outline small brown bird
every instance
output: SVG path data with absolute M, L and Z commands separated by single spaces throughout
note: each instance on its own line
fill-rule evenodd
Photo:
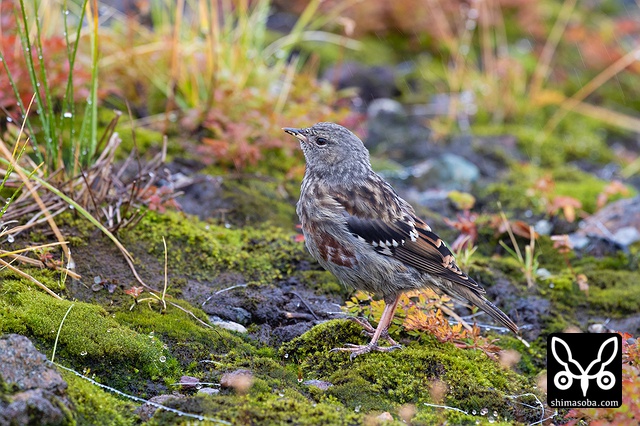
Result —
M 386 305 L 376 330 L 365 321 L 358 321 L 372 338 L 368 345 L 348 345 L 334 350 L 350 351 L 352 357 L 372 351 L 390 351 L 400 347 L 387 333 L 401 294 L 407 291 L 430 288 L 439 293 L 472 303 L 517 334 L 518 328 L 510 318 L 484 297 L 485 290 L 457 267 L 453 255 L 446 245 L 423 220 L 417 217 L 412 206 L 399 196 L 390 185 L 371 169 L 368 151 L 361 140 L 349 130 L 337 124 L 324 122 L 305 129 L 287 128 L 282 130 L 298 138 L 307 162 L 297 209 L 301 222 L 306 245 L 312 256 L 325 268 L 333 273 L 344 284 L 382 296 Z M 391 346 L 378 346 L 379 338 L 387 340 Z

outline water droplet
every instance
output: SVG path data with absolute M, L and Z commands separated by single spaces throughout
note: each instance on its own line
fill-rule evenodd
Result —
M 298 383 L 302 383 L 303 382 L 303 378 L 298 378 Z
M 8 235 L 7 238 L 7 242 L 9 243 L 13 243 L 15 240 L 13 236 L 14 235 Z
M 74 206 L 70 204 L 69 207 L 70 210 L 74 210 L 76 208 Z
M 488 409 L 486 408 L 482 408 L 480 412 L 481 415 L 483 416 L 487 415 L 488 411 Z
M 87 351 L 83 350 L 80 354 L 81 356 L 85 356 L 87 355 Z
M 63 115 L 64 118 L 72 118 L 73 116 L 74 115 L 70 112 L 65 112 Z
M 288 358 L 289 356 L 289 354 L 287 353 L 285 353 L 284 358 Z
M 12 118 L 11 117 L 7 117 L 7 122 L 13 122 Z
M 475 409 L 473 410 L 472 411 L 472 415 L 476 415 L 477 413 Z
M 110 329 L 105 330 L 108 332 L 106 333 L 111 333 L 112 330 Z
M 195 385 L 196 389 L 202 389 L 203 385 L 200 383 L 199 383 Z
M 488 422 L 490 423 L 494 423 L 495 422 L 495 418 L 493 416 L 489 416 L 488 418 Z
M 69 10 L 64 10 L 64 14 L 67 15 L 69 15 L 70 11 L 69 13 Z
M 355 407 L 354 410 L 356 413 L 360 412 L 361 406 L 359 405 Z
M 166 350 L 168 349 L 168 345 L 167 344 L 163 344 L 163 349 Z
M 42 55 L 38 55 L 38 59 L 41 60 L 43 59 L 43 56 Z
M 160 362 L 162 363 L 166 362 L 166 357 L 164 356 L 160 356 L 159 359 Z
M 99 276 L 95 276 L 94 279 L 94 283 L 97 284 L 101 283 L 102 281 L 101 277 Z
M 498 412 L 494 410 L 493 415 L 494 417 L 498 417 Z

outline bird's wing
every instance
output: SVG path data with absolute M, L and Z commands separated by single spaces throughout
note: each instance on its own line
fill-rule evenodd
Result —
M 451 251 L 440 237 L 431 231 L 430 227 L 417 217 L 412 216 L 390 222 L 383 221 L 378 219 L 363 218 L 350 214 L 347 218 L 347 225 L 350 232 L 355 236 L 367 242 L 376 251 L 382 255 L 392 257 L 423 272 L 449 280 L 467 287 L 475 293 L 483 294 L 487 292 L 471 278 L 460 270 Z

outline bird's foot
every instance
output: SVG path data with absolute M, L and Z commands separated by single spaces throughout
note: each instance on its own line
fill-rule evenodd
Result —
M 372 338 L 375 332 L 375 328 L 363 317 L 349 317 L 349 319 L 355 322 L 360 325 L 363 329 L 363 334 L 364 334 Z M 380 338 L 385 340 L 389 343 L 390 347 L 400 346 L 395 340 L 390 337 L 387 329 L 381 333 Z
M 403 346 L 397 344 L 390 346 L 379 346 L 374 343 L 370 343 L 366 345 L 345 344 L 345 347 L 331 349 L 330 352 L 336 352 L 340 351 L 351 352 L 350 359 L 353 360 L 356 356 L 368 353 L 372 351 L 386 352 L 390 352 L 397 349 L 399 349 Z

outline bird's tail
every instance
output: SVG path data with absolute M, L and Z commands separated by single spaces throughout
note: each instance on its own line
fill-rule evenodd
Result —
M 460 294 L 460 292 L 456 290 L 454 297 L 470 302 L 473 305 L 477 306 L 493 318 L 517 334 L 518 332 L 518 327 L 508 316 L 492 303 L 483 296 L 470 289 L 465 288 L 464 294 Z
M 478 298 L 483 299 L 479 302 L 472 302 L 475 304 L 493 318 L 508 328 L 517 335 L 519 330 L 517 325 L 503 312 L 492 303 L 481 296 Z

